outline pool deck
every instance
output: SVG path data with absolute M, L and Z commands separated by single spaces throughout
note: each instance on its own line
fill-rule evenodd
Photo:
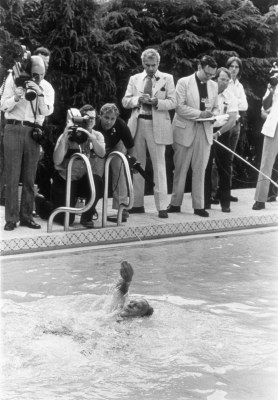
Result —
M 9 232 L 3 230 L 5 222 L 4 213 L 4 206 L 0 207 L 1 230 L 0 251 L 3 256 L 69 248 L 77 248 L 100 245 L 122 243 L 174 237 L 197 235 L 208 233 L 214 233 L 227 232 L 245 229 L 256 229 L 264 227 L 278 226 L 278 202 L 267 203 L 264 210 L 256 211 L 252 210 L 254 193 L 255 189 L 240 189 L 231 191 L 233 195 L 239 198 L 238 202 L 231 203 L 231 213 L 223 213 L 219 205 L 212 205 L 209 218 L 205 218 L 194 215 L 191 203 L 191 193 L 185 193 L 181 213 L 170 213 L 168 219 L 159 219 L 155 208 L 153 196 L 145 196 L 145 214 L 131 214 L 125 223 L 119 226 L 115 223 L 108 222 L 105 228 L 101 227 L 102 218 L 101 214 L 102 202 L 99 202 L 98 208 L 99 218 L 95 223 L 95 229 L 85 229 L 79 222 L 79 216 L 69 231 L 65 232 L 63 226 L 53 224 L 52 234 L 47 232 L 47 222 L 36 217 L 35 220 L 41 225 L 41 229 L 37 230 L 17 226 L 16 230 Z M 108 202 L 108 215 L 115 215 L 115 211 L 111 207 L 111 198 Z

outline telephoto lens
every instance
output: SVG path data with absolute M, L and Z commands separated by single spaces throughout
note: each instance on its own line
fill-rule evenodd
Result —
M 28 83 L 26 83 L 26 88 L 25 99 L 28 101 L 32 101 L 36 99 L 37 95 L 36 91 L 30 88 L 28 88 Z

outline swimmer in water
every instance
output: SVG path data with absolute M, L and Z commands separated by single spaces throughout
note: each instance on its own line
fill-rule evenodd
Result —
M 121 277 L 117 283 L 114 290 L 110 309 L 113 311 L 117 310 L 117 315 L 121 318 L 126 318 L 143 317 L 152 315 L 154 310 L 149 304 L 147 300 L 143 299 L 134 299 L 125 304 L 127 295 L 129 288 L 134 272 L 132 267 L 126 260 L 121 263 L 120 273 Z

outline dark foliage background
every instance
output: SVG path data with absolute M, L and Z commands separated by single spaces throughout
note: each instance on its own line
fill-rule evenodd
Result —
M 265 91 L 272 62 L 277 61 L 278 39 L 278 17 L 277 0 L 119 0 L 100 2 L 93 0 L 0 0 L 0 51 L 2 58 L 0 69 L 0 83 L 7 74 L 7 70 L 13 66 L 19 44 L 24 44 L 32 51 L 39 46 L 44 46 L 50 49 L 52 53 L 47 78 L 54 87 L 56 94 L 55 112 L 46 122 L 46 129 L 49 141 L 54 143 L 64 124 L 67 109 L 71 107 L 80 107 L 87 102 L 93 104 L 98 111 L 105 102 L 116 102 L 120 109 L 122 116 L 126 121 L 130 114 L 120 106 L 130 75 L 141 70 L 141 52 L 147 47 L 155 47 L 161 54 L 161 70 L 173 74 L 176 82 L 180 77 L 190 74 L 196 69 L 197 61 L 203 54 L 209 54 L 215 57 L 219 66 L 223 66 L 231 55 L 238 55 L 243 60 L 243 74 L 241 80 L 246 90 L 249 106 L 244 127 L 245 143 L 241 143 L 245 157 L 252 158 L 261 145 L 261 124 L 260 115 L 261 99 Z M 171 152 L 168 151 L 170 163 Z

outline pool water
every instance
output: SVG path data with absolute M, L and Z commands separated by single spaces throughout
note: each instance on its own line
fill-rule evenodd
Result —
M 137 245 L 125 247 L 73 252 L 66 254 L 46 254 L 2 262 L 2 377 L 1 400 L 84 400 L 88 399 L 165 400 L 227 400 L 273 400 L 278 398 L 278 306 L 277 231 L 243 234 L 231 236 Z M 118 322 L 106 310 L 113 286 L 119 276 L 120 262 L 125 259 L 133 265 L 135 272 L 130 289 L 130 297 L 146 297 L 155 310 L 151 317 Z

